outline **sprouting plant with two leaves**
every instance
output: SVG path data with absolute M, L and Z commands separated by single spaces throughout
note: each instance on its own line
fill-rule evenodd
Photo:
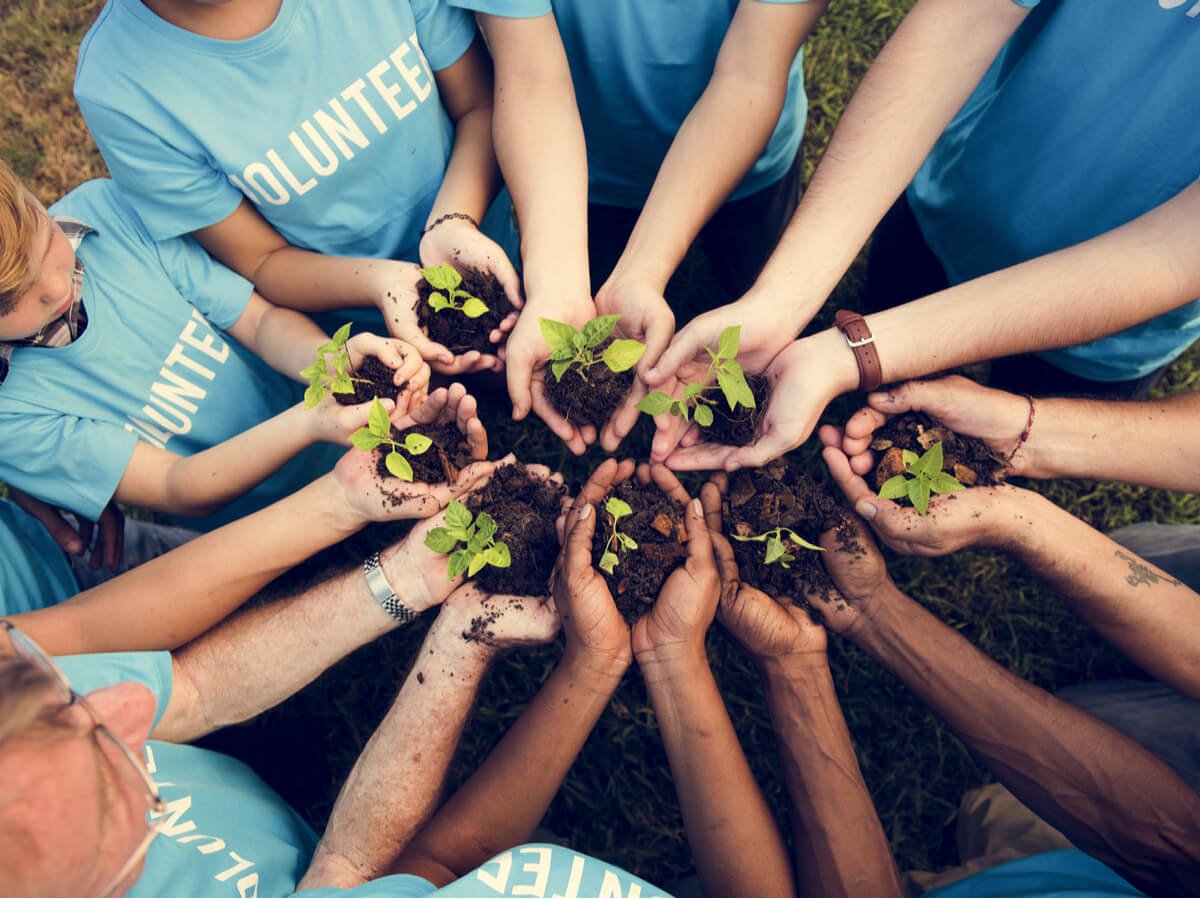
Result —
M 943 445 L 939 440 L 920 456 L 910 450 L 903 450 L 905 471 L 890 478 L 882 484 L 878 496 L 885 499 L 896 499 L 907 497 L 920 515 L 925 515 L 932 494 L 947 494 L 966 488 L 950 474 L 943 471 Z
M 316 407 L 329 393 L 350 394 L 355 393 L 354 382 L 371 384 L 370 380 L 355 377 L 346 345 L 352 327 L 351 323 L 346 323 L 336 331 L 329 341 L 319 347 L 316 352 L 316 361 L 298 374 L 310 383 L 305 392 L 305 405 L 309 408 Z
M 427 299 L 428 305 L 436 312 L 447 310 L 459 311 L 468 318 L 475 319 L 489 311 L 489 307 L 480 299 L 461 289 L 462 277 L 452 266 L 445 264 L 423 268 L 419 270 L 426 281 L 434 290 Z
M 632 515 L 633 510 L 628 503 L 616 497 L 609 497 L 605 504 L 605 510 L 609 518 L 609 523 L 611 530 L 599 563 L 599 568 L 611 576 L 615 569 L 620 563 L 619 550 L 631 551 L 638 549 L 638 543 L 630 536 L 619 530 L 618 523 L 622 518 Z
M 741 366 L 736 360 L 740 336 L 740 325 L 725 328 L 722 332 L 715 352 L 709 347 L 704 347 L 710 358 L 709 368 L 700 382 L 686 384 L 681 399 L 674 399 L 663 391 L 653 391 L 638 402 L 636 409 L 651 415 L 659 415 L 668 412 L 687 421 L 693 418 L 696 423 L 704 427 L 710 426 L 714 419 L 713 407 L 719 400 L 706 394 L 718 390 L 727 403 L 731 412 L 740 405 L 750 409 L 756 408 L 756 401 Z
M 550 359 L 552 372 L 556 380 L 561 381 L 564 373 L 572 366 L 577 366 L 579 377 L 588 382 L 587 372 L 592 366 L 602 363 L 614 373 L 624 372 L 633 367 L 645 352 L 645 344 L 631 339 L 614 339 L 597 358 L 596 351 L 610 336 L 621 315 L 607 315 L 594 318 L 579 330 L 566 323 L 539 317 L 539 325 L 542 334 L 551 351 Z
M 796 559 L 796 555 L 788 551 L 789 545 L 793 548 L 800 548 L 818 552 L 825 552 L 824 548 L 807 541 L 789 528 L 779 527 L 755 536 L 743 536 L 733 535 L 733 539 L 742 542 L 766 542 L 764 564 L 769 565 L 778 563 L 784 568 L 789 568 L 791 562 Z
M 386 410 L 376 397 L 369 410 L 368 426 L 354 431 L 350 438 L 354 447 L 360 451 L 369 452 L 384 444 L 389 448 L 384 460 L 386 468 L 393 476 L 409 482 L 413 480 L 414 474 L 411 464 L 404 454 L 415 456 L 425 453 L 432 445 L 432 441 L 429 437 L 416 433 L 407 433 L 401 442 L 396 441 L 392 435 L 392 426 Z
M 446 510 L 446 527 L 433 528 L 425 539 L 425 545 L 436 553 L 449 554 L 448 571 L 449 580 L 464 573 L 471 578 L 487 565 L 499 568 L 508 568 L 511 564 L 511 554 L 508 545 L 495 539 L 497 525 L 493 518 L 484 511 L 475 516 L 459 501 L 453 499 Z M 463 548 L 456 548 L 461 543 Z

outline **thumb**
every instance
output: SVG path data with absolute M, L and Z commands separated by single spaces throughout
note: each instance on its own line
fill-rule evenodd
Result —
M 430 339 L 421 329 L 415 326 L 404 330 L 406 332 L 396 336 L 412 345 L 424 360 L 448 365 L 454 361 L 454 355 L 447 347 Z
M 669 345 L 674 334 L 674 324 L 672 316 L 662 314 L 651 317 L 645 332 L 643 341 L 646 348 L 639 366 L 640 371 L 645 372 L 654 367 Z
M 521 420 L 527 415 L 532 404 L 531 388 L 532 370 L 532 361 L 530 355 L 519 349 L 510 354 L 506 364 L 506 374 L 508 390 L 513 409 L 512 416 L 514 420 Z
M 714 566 L 712 540 L 705 518 L 701 501 L 693 498 L 686 506 L 685 517 L 685 524 L 688 543 L 688 562 L 698 564 L 704 568 L 710 568 Z
M 679 367 L 698 353 L 701 345 L 707 342 L 703 334 L 699 334 L 694 322 L 689 324 L 679 331 L 654 365 L 646 370 L 643 378 L 650 386 L 659 386 L 676 373 Z
M 868 397 L 868 405 L 875 409 L 892 415 L 910 411 L 922 411 L 930 398 L 926 382 L 910 381 L 887 390 L 871 393 Z
M 564 550 L 565 564 L 568 585 L 572 584 L 574 578 L 584 573 L 592 568 L 592 548 L 595 529 L 595 507 L 590 503 L 581 507 L 568 536 Z

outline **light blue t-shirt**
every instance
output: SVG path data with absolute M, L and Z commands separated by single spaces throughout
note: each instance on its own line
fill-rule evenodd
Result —
M 213 260 L 191 237 L 154 242 L 110 180 L 86 183 L 53 206 L 51 212 L 81 220 L 96 231 L 85 236 L 77 252 L 85 265 L 82 300 L 88 314 L 88 327 L 77 340 L 61 348 L 27 347 L 14 350 L 9 374 L 0 389 L 0 478 L 50 503 L 95 520 L 112 497 L 140 439 L 184 457 L 214 446 L 297 404 L 303 387 L 278 373 L 223 332 L 243 313 L 252 290 L 248 282 Z M 286 496 L 330 469 L 344 450 L 329 444 L 317 444 L 302 452 L 247 495 L 204 520 L 176 519 L 193 527 L 207 529 L 245 515 Z
M 226 41 L 196 35 L 162 20 L 139 0 L 109 0 L 81 44 L 74 95 L 112 173 L 156 240 L 183 234 L 223 221 L 246 196 L 283 237 L 296 246 L 331 255 L 416 259 L 420 233 L 442 180 L 455 136 L 432 74 L 458 61 L 476 36 L 472 16 L 436 0 L 357 0 L 351 4 L 324 0 L 284 0 L 273 24 L 246 40 Z
M 1032 856 L 1003 864 L 976 874 L 950 885 L 927 893 L 927 897 L 1085 897 L 1138 897 L 1144 895 L 1115 872 L 1097 860 L 1076 849 L 1066 849 Z
M 908 190 L 908 198 L 924 235 L 955 284 L 1082 242 L 1126 223 L 1177 195 L 1200 176 L 1200 129 L 1196 125 L 1195 85 L 1200 81 L 1200 22 L 1191 3 L 1146 1 L 1042 0 L 1013 36 L 932 151 Z M 1173 360 L 1200 336 L 1200 302 L 1194 302 L 1145 323 L 1100 340 L 1043 354 L 1050 362 L 1076 375 L 1103 382 L 1138 378 Z
M 501 16 L 519 18 L 539 16 L 553 11 L 568 59 L 587 146 L 590 202 L 635 209 L 643 206 L 669 148 L 683 122 L 708 85 L 722 44 L 740 0 L 508 0 L 449 0 L 453 5 Z M 729 199 L 738 199 L 771 186 L 786 174 L 798 151 L 806 122 L 807 104 L 803 81 L 802 52 L 798 52 L 789 71 L 787 96 L 780 119 L 763 152 Z M 774 3 L 808 2 L 804 0 L 753 0 Z
M 79 592 L 77 580 L 65 555 L 42 524 L 8 500 L 0 498 L 0 616 L 8 616 L 40 609 L 64 600 Z

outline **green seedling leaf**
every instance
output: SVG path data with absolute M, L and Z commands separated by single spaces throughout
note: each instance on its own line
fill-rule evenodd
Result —
M 312 408 L 319 404 L 326 394 L 324 388 L 316 384 L 306 387 L 304 399 L 306 408 Z
M 785 549 L 782 541 L 775 537 L 769 537 L 766 542 L 766 550 L 764 562 L 769 565 L 781 559 L 785 554 Z
M 946 494 L 966 489 L 965 485 L 961 484 L 951 474 L 944 472 L 940 472 L 930 479 L 930 487 L 933 492 L 939 494 Z
M 468 297 L 462 308 L 463 314 L 469 318 L 476 319 L 489 311 L 489 307 L 481 300 L 475 297 Z
M 634 550 L 638 549 L 638 543 L 632 538 L 626 534 L 622 533 L 618 533 L 618 537 L 622 545 L 628 550 Z
M 556 381 L 561 381 L 562 376 L 570 366 L 570 360 L 560 360 L 552 362 L 551 369 Z
M 350 375 L 346 373 L 341 373 L 331 381 L 329 385 L 330 392 L 341 394 L 350 394 L 354 393 L 353 383 Z
M 740 335 L 740 325 L 727 327 L 721 332 L 717 354 L 718 359 L 725 360 L 732 360 L 736 358 L 738 350 Z
M 486 552 L 487 562 L 497 568 L 507 568 L 511 566 L 511 556 L 509 548 L 506 543 L 500 542 L 489 548 Z
M 644 353 L 646 348 L 644 344 L 636 340 L 620 339 L 612 342 L 605 350 L 602 357 L 605 364 L 615 373 L 623 372 L 633 367 L 640 359 Z
M 345 345 L 349 337 L 352 327 L 352 322 L 347 322 L 336 330 L 331 339 L 333 349 L 329 352 L 338 352 Z
M 369 411 L 368 426 L 371 433 L 381 438 L 390 437 L 391 426 L 387 411 L 378 398 L 374 398 Z
M 742 368 L 738 362 L 732 360 L 723 364 L 722 368 L 718 373 L 718 382 L 732 409 L 739 403 L 748 408 L 755 408 L 756 402 L 752 391 L 749 386 Z
M 410 482 L 413 480 L 414 474 L 411 464 L 399 453 L 395 451 L 390 451 L 385 458 L 385 464 L 389 472 L 394 476 L 402 480 Z
M 361 428 L 353 432 L 350 439 L 353 446 L 360 451 L 365 452 L 370 452 L 377 448 L 382 442 L 382 439 L 365 428 Z
M 421 268 L 421 274 L 426 281 L 433 288 L 449 292 L 461 284 L 463 279 L 451 265 L 443 264 L 437 266 Z
M 714 420 L 714 414 L 711 408 L 706 405 L 698 405 L 694 411 L 695 422 L 703 427 L 708 427 L 712 425 Z
M 607 315 L 597 317 L 586 323 L 582 331 L 583 341 L 582 348 L 588 348 L 597 347 L 609 337 L 621 315 Z
M 600 561 L 599 566 L 605 573 L 612 575 L 619 562 L 618 556 L 612 552 L 604 552 Z
M 918 477 L 908 482 L 907 487 L 908 496 L 914 507 L 921 516 L 925 515 L 929 503 L 931 491 L 929 481 L 924 478 Z
M 327 370 L 324 358 L 323 357 L 298 373 L 300 377 L 310 381 L 318 379 L 323 375 L 327 373 Z
M 924 474 L 930 478 L 942 471 L 943 461 L 943 449 L 941 441 L 933 444 L 911 468 L 913 474 Z
M 458 543 L 458 539 L 454 536 L 445 528 L 434 528 L 427 535 L 424 542 L 425 546 L 434 552 L 441 554 L 446 554 L 451 552 Z
M 694 398 L 700 394 L 705 390 L 705 385 L 701 383 L 688 383 L 685 387 L 683 397 L 685 400 Z
M 481 512 L 476 519 L 477 533 L 477 537 L 481 538 L 484 546 L 496 533 L 497 526 L 493 518 L 485 512 Z
M 902 450 L 902 458 L 906 468 L 911 468 L 919 459 L 918 454 L 910 450 Z
M 574 348 L 570 346 L 566 346 L 553 351 L 549 358 L 552 361 L 565 361 L 569 362 L 574 360 L 575 356 L 575 352 Z
M 448 527 L 455 528 L 465 529 L 471 525 L 473 517 L 465 505 L 457 500 L 451 500 L 446 512 L 446 520 Z
M 881 487 L 878 494 L 880 498 L 892 500 L 902 498 L 908 494 L 908 485 L 910 482 L 901 474 L 888 479 Z
M 554 353 L 564 353 L 564 358 L 569 359 L 575 357 L 574 339 L 578 332 L 571 325 L 546 318 L 539 318 L 539 325 L 543 338 Z
M 484 549 L 487 541 L 477 533 L 468 540 L 466 548 L 473 554 L 481 553 Z
M 788 528 L 787 533 L 789 541 L 796 545 L 812 551 L 821 552 L 825 552 L 824 548 L 808 541 Z
M 430 294 L 427 302 L 430 308 L 435 311 L 441 311 L 452 306 L 446 296 L 437 292 Z
M 638 410 L 653 416 L 660 415 L 673 410 L 673 402 L 669 395 L 661 391 L 653 391 L 641 399 L 635 406 Z
M 628 503 L 614 496 L 608 498 L 605 504 L 606 511 L 613 517 L 614 521 L 632 514 L 632 508 Z
M 412 455 L 420 455 L 426 452 L 432 445 L 433 441 L 427 436 L 416 433 L 410 433 L 405 435 L 404 442 L 405 449 Z
M 468 577 L 474 577 L 488 562 L 487 558 L 476 550 L 468 548 L 468 552 L 472 553 L 469 563 L 467 573 Z
M 466 572 L 471 562 L 471 554 L 465 549 L 455 550 L 450 556 L 448 563 L 448 579 L 452 580 L 453 578 Z

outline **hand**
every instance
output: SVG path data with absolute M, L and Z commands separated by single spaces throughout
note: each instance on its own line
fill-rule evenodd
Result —
M 618 336 L 644 342 L 646 349 L 635 370 L 637 376 L 630 394 L 622 405 L 605 425 L 600 436 L 602 447 L 608 452 L 614 452 L 636 423 L 641 413 L 634 407 L 649 392 L 642 378 L 643 373 L 655 363 L 666 349 L 674 333 L 675 316 L 659 289 L 646 281 L 613 274 L 596 295 L 596 313 L 603 315 L 617 314 L 621 316 L 615 328 Z
M 422 358 L 437 365 L 439 371 L 454 367 L 456 359 L 453 353 L 446 347 L 429 339 L 418 323 L 416 309 L 419 299 L 417 287 L 422 277 L 419 264 L 401 261 L 379 260 L 374 267 L 376 287 L 376 302 L 389 332 L 393 337 L 404 341 L 415 348 Z
M 344 407 L 338 403 L 332 394 L 328 394 L 314 407 L 309 408 L 302 404 L 295 407 L 305 428 L 307 439 L 312 442 L 326 442 L 347 446 L 351 446 L 350 435 L 358 429 L 367 426 L 372 402 L 366 402 Z M 391 399 L 380 398 L 380 402 L 389 415 L 395 410 L 395 402 Z
M 1029 463 L 1027 443 L 1013 455 L 1013 451 L 1029 419 L 1029 399 L 983 386 L 967 378 L 955 375 L 931 381 L 911 381 L 883 392 L 871 393 L 867 399 L 869 405 L 856 413 L 847 422 L 841 448 L 848 457 L 851 470 L 860 475 L 868 474 L 876 464 L 869 447 L 875 431 L 894 415 L 910 411 L 925 412 L 959 434 L 980 438 L 999 459 L 1009 459 L 1008 471 L 1016 475 L 1026 474 Z
M 837 428 L 826 426 L 820 430 L 820 438 L 825 446 L 823 457 L 832 476 L 860 516 L 866 519 L 880 539 L 893 550 L 907 555 L 942 556 L 969 546 L 1003 544 L 1008 537 L 1007 527 L 1018 520 L 1021 499 L 1025 492 L 1013 487 L 977 487 L 931 498 L 926 515 L 920 516 L 913 507 L 902 507 L 894 501 L 879 498 L 862 477 L 853 470 L 851 461 L 841 449 L 847 440 Z
M 817 665 L 826 665 L 826 630 L 814 621 L 807 611 L 794 603 L 790 597 L 772 598 L 765 593 L 740 581 L 732 546 L 723 533 L 721 514 L 722 499 L 727 482 L 724 474 L 717 474 L 702 488 L 701 500 L 712 541 L 721 583 L 721 592 L 717 616 L 723 626 L 746 651 L 760 660 L 790 656 Z
M 437 425 L 454 422 L 459 431 L 466 437 L 471 457 L 477 461 L 486 459 L 488 454 L 488 437 L 482 422 L 478 417 L 478 404 L 461 383 L 455 383 L 446 388 L 438 388 L 417 408 L 406 414 L 402 414 L 398 410 L 391 415 L 393 426 L 402 430 L 409 427 Z
M 421 240 L 419 251 L 423 266 L 428 267 L 445 264 L 457 267 L 470 267 L 484 274 L 490 274 L 496 278 L 515 310 L 519 310 L 523 304 L 519 277 L 503 249 L 471 223 L 462 219 L 447 219 L 426 233 Z M 484 354 L 477 351 L 470 351 L 454 359 L 451 365 L 435 365 L 439 372 L 450 375 L 479 371 L 500 371 L 505 365 L 498 354 Z M 505 335 L 513 329 L 518 319 L 518 313 L 514 312 L 504 318 L 489 336 L 491 343 L 499 345 L 504 341 Z
M 821 560 L 838 591 L 810 592 L 806 598 L 811 606 L 822 615 L 825 628 L 848 637 L 872 618 L 878 604 L 900 593 L 888 575 L 884 559 L 861 518 L 844 512 L 839 525 L 822 533 L 818 541 L 825 550 Z
M 430 369 L 414 346 L 401 340 L 384 338 L 364 331 L 353 336 L 345 343 L 352 367 L 357 369 L 367 357 L 373 356 L 394 372 L 392 384 L 398 388 L 403 385 L 405 390 L 397 392 L 397 408 L 407 411 L 414 409 L 422 403 L 426 397 L 431 375 Z
M 546 317 L 581 328 L 596 315 L 590 299 L 583 298 L 551 309 L 532 304 L 523 310 L 503 350 L 509 394 L 513 405 L 513 421 L 523 420 L 532 409 L 575 455 L 581 455 L 595 438 L 595 429 L 589 425 L 578 429 L 557 411 L 545 394 L 544 380 L 551 376 L 548 361 L 551 350 L 542 336 L 538 318 Z
M 62 511 L 9 484 L 8 489 L 9 497 L 17 506 L 36 519 L 46 528 L 60 548 L 72 555 L 82 555 L 92 544 L 92 538 L 98 527 L 98 537 L 89 557 L 89 566 L 92 571 L 104 567 L 119 571 L 123 558 L 125 517 L 113 500 L 107 503 L 96 524 L 79 515 L 75 516 L 77 527 L 71 524 L 63 515 Z
M 550 641 L 557 634 L 560 622 L 553 600 L 535 597 L 486 594 L 471 581 L 458 588 L 445 602 L 442 615 L 449 617 L 460 630 L 462 639 L 467 643 L 476 644 L 489 653 L 542 644 Z
M 841 393 L 853 389 L 858 382 L 858 373 L 853 354 L 838 331 L 826 331 L 792 343 L 776 357 L 767 370 L 769 396 L 756 441 L 748 447 L 730 447 L 696 442 L 698 436 L 694 430 L 667 459 L 666 464 L 675 470 L 720 469 L 731 471 L 744 467 L 759 467 L 793 449 L 809 437 L 820 415 L 831 400 Z

